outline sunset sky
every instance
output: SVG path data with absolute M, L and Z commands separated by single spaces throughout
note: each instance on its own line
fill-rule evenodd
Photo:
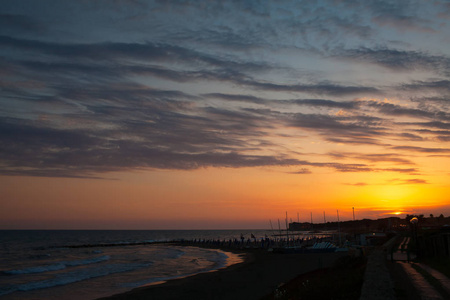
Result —
M 411 214 L 450 214 L 450 3 L 446 1 L 188 1 L 69 1 L 1 0 L 0 10 L 0 229 L 205 229 L 270 228 L 269 220 L 289 218 L 302 221 L 322 222 L 324 211 L 328 221 L 335 221 L 338 209 L 342 220 L 352 219 L 352 206 L 358 219 Z

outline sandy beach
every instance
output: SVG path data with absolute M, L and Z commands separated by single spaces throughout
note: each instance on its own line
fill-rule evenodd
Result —
M 287 282 L 301 274 L 330 266 L 340 257 L 347 255 L 346 253 L 289 254 L 277 254 L 259 250 L 241 252 L 245 257 L 244 262 L 212 272 L 198 274 L 183 278 L 171 280 L 161 284 L 137 288 L 128 292 L 100 299 L 213 299 L 260 299 L 274 290 L 281 284 Z

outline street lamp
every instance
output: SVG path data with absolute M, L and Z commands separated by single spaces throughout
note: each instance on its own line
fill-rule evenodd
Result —
M 415 244 L 416 251 L 416 255 L 418 255 L 419 250 L 418 239 L 418 232 L 417 234 L 418 227 L 418 223 L 419 221 L 417 217 L 413 217 L 410 221 L 411 225 L 412 234 Z

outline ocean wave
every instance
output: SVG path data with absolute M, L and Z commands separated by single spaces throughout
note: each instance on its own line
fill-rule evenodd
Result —
M 190 252 L 188 248 L 184 248 L 189 252 L 187 253 L 177 248 L 171 248 L 166 254 L 171 258 L 179 258 L 185 254 L 189 257 L 196 254 L 197 256 L 184 261 L 176 261 L 183 265 L 191 264 L 191 267 L 184 270 L 184 271 L 180 272 L 178 267 L 171 269 L 171 265 L 167 265 L 165 269 L 165 273 L 170 273 L 165 276 L 158 276 L 144 279 L 139 281 L 123 283 L 119 286 L 127 288 L 134 288 L 166 281 L 174 279 L 186 277 L 201 273 L 210 272 L 223 268 L 227 266 L 229 257 L 226 252 L 214 249 L 203 249 L 195 248 L 194 252 Z
M 31 282 L 23 284 L 14 285 L 0 288 L 0 296 L 19 291 L 28 291 L 65 285 L 93 278 L 105 276 L 112 274 L 136 270 L 139 268 L 148 267 L 150 263 L 144 264 L 113 264 L 100 267 L 96 268 L 87 268 L 71 272 L 64 273 L 58 274 L 55 278 L 47 280 Z
M 229 258 L 229 256 L 223 252 L 219 251 L 218 250 L 216 258 L 212 260 L 211 261 L 215 263 L 215 267 L 219 269 L 227 266 L 227 261 Z
M 23 269 L 13 270 L 3 271 L 4 274 L 9 275 L 19 275 L 26 274 L 43 273 L 47 272 L 60 270 L 65 268 L 67 267 L 63 264 L 58 263 L 58 264 L 47 265 L 41 266 L 32 267 Z
M 106 242 L 82 244 L 73 244 L 54 246 L 49 247 L 51 248 L 83 248 L 104 247 L 109 247 L 126 246 L 130 246 L 145 245 L 152 244 L 156 242 L 155 240 L 144 240 L 140 241 L 124 241 L 110 242 Z
M 181 257 L 186 254 L 186 252 L 178 249 L 176 249 L 173 253 L 171 257 L 170 258 L 176 259 Z
M 215 249 L 204 249 L 203 258 L 202 256 L 203 263 L 199 265 L 204 269 L 202 270 L 208 271 L 220 269 L 227 266 L 229 257 L 226 253 L 220 250 Z
M 111 256 L 106 255 L 102 256 L 88 259 L 68 261 L 62 261 L 58 262 L 48 265 L 39 266 L 27 268 L 15 270 L 11 270 L 3 271 L 4 274 L 9 275 L 16 275 L 29 274 L 42 273 L 60 270 L 64 269 L 68 267 L 78 266 L 91 264 L 109 260 Z
M 47 259 L 52 256 L 50 255 L 52 254 L 37 254 L 33 255 L 30 255 L 29 258 L 32 259 Z
M 187 274 L 169 276 L 165 277 L 155 277 L 146 279 L 139 281 L 133 282 L 129 282 L 120 284 L 121 287 L 128 288 L 135 288 L 162 282 L 179 278 L 187 277 L 199 273 L 185 273 Z
M 154 259 L 157 260 L 168 260 L 177 259 L 185 255 L 186 253 L 186 251 L 184 251 L 178 248 L 174 248 L 164 247 L 165 248 L 161 248 L 159 252 L 158 250 L 158 253 L 154 254 Z

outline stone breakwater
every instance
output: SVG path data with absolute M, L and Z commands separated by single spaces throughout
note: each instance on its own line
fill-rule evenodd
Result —
M 221 240 L 207 239 L 179 240 L 169 242 L 172 244 L 187 246 L 214 248 L 218 248 L 226 250 L 234 250 L 257 249 L 263 249 L 267 250 L 272 248 L 278 248 L 287 246 L 306 247 L 310 247 L 317 243 L 327 242 L 331 239 L 328 237 L 314 237 L 312 238 L 291 238 L 288 240 L 285 238 L 263 238 L 259 239 L 255 238 L 249 239 L 225 239 Z

